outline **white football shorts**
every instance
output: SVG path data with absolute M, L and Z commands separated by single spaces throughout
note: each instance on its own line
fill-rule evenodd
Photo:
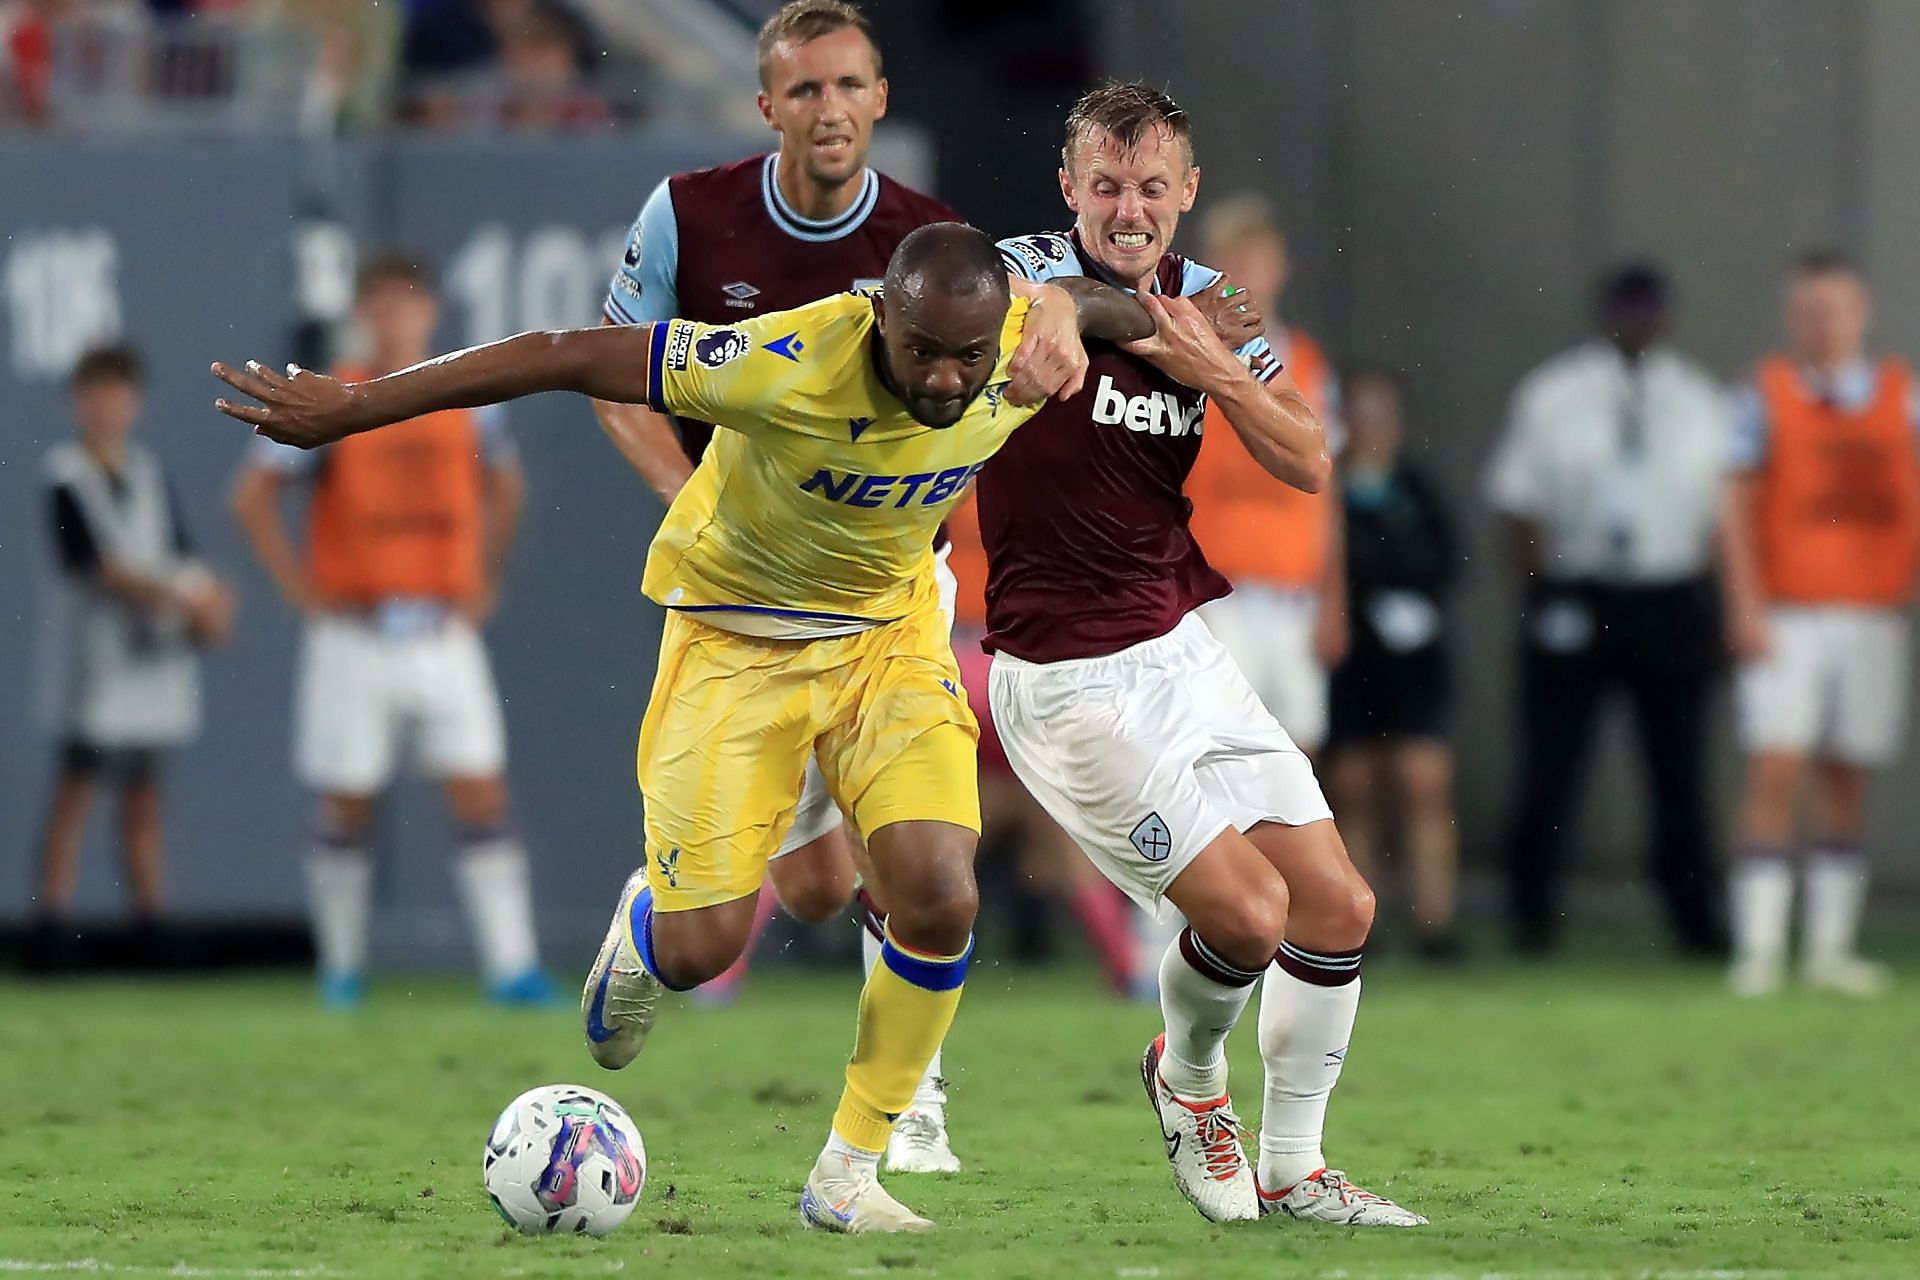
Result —
M 1903 610 L 1833 605 L 1774 607 L 1769 614 L 1771 649 L 1766 657 L 1743 666 L 1738 675 L 1738 718 L 1742 745 L 1749 753 L 1778 752 L 1833 759 L 1867 767 L 1890 764 L 1902 748 L 1907 701 L 1910 625 Z
M 308 624 L 298 673 L 294 748 L 296 773 L 304 784 L 325 795 L 370 795 L 385 789 L 410 747 L 422 770 L 434 778 L 489 777 L 503 771 L 506 755 L 504 716 L 481 636 L 463 620 L 452 617 L 436 627 L 405 632 L 384 631 L 373 619 L 334 614 L 317 617 Z
M 991 709 L 1002 744 L 1020 781 L 1111 881 L 1144 907 L 1157 913 L 1167 888 L 1200 852 L 1229 827 L 1243 832 L 1266 820 L 1293 827 L 1332 817 L 1309 762 L 1254 691 L 1224 646 L 1198 616 L 1189 614 L 1167 635 L 1097 658 L 1033 664 L 1000 652 L 994 656 L 989 683 Z

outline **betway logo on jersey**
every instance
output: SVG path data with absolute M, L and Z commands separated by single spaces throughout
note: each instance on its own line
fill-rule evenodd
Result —
M 967 482 L 984 466 L 984 462 L 937 471 L 902 475 L 864 475 L 857 473 L 839 473 L 823 467 L 799 487 L 803 490 L 839 504 L 871 509 L 886 506 L 902 508 L 912 505 L 933 506 L 952 500 L 963 490 Z
M 1123 425 L 1134 432 L 1178 437 L 1201 432 L 1205 406 L 1204 398 L 1186 407 L 1173 392 L 1154 392 L 1128 397 L 1117 388 L 1111 375 L 1103 375 L 1096 389 L 1092 417 L 1093 421 L 1105 425 Z

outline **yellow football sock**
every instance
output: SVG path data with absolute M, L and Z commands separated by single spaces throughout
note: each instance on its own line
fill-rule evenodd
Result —
M 914 950 L 896 941 L 889 927 L 883 940 L 880 960 L 869 973 L 860 1000 L 855 1050 L 846 1071 L 846 1087 L 833 1120 L 833 1131 L 852 1147 L 874 1152 L 884 1151 L 895 1118 L 908 1108 L 927 1065 L 944 1040 L 958 1007 L 973 942 L 959 955 L 941 956 Z

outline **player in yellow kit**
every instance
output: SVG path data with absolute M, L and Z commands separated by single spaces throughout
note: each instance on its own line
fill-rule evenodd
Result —
M 977 901 L 971 867 L 978 826 L 973 724 L 938 609 L 930 549 L 935 526 L 963 494 L 967 479 L 1038 406 L 1014 404 L 1011 362 L 1030 307 L 1013 299 L 993 244 L 973 229 L 941 223 L 910 233 L 893 256 L 881 301 L 850 295 L 720 328 L 686 322 L 524 335 L 352 387 L 301 370 L 284 377 L 257 365 L 214 372 L 267 407 L 218 402 L 221 410 L 281 442 L 310 447 L 426 412 L 563 389 L 681 414 L 726 426 L 669 512 L 647 560 L 645 591 L 670 610 L 638 756 L 647 809 L 648 866 L 630 880 L 588 984 L 587 1036 L 602 1065 L 625 1065 L 649 1033 L 661 989 L 688 989 L 724 970 L 746 943 L 766 862 L 791 819 L 809 750 L 867 842 L 889 918 L 882 954 L 861 996 L 855 1046 L 831 1134 L 800 1199 L 803 1221 L 835 1231 L 925 1230 L 933 1225 L 896 1202 L 877 1183 L 878 1154 L 959 1004 Z M 1145 311 L 1113 290 L 1079 285 L 1073 297 L 1083 329 L 1113 340 L 1147 336 Z M 1038 393 L 1077 391 L 1077 369 L 1034 383 Z

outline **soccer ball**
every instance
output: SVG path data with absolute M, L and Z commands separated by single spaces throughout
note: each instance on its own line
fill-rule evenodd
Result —
M 486 1140 L 482 1178 L 492 1204 L 510 1225 L 524 1234 L 609 1234 L 630 1216 L 645 1185 L 646 1157 L 642 1138 L 625 1109 L 603 1093 L 579 1085 L 561 1084 L 532 1089 L 513 1100 L 500 1115 Z

